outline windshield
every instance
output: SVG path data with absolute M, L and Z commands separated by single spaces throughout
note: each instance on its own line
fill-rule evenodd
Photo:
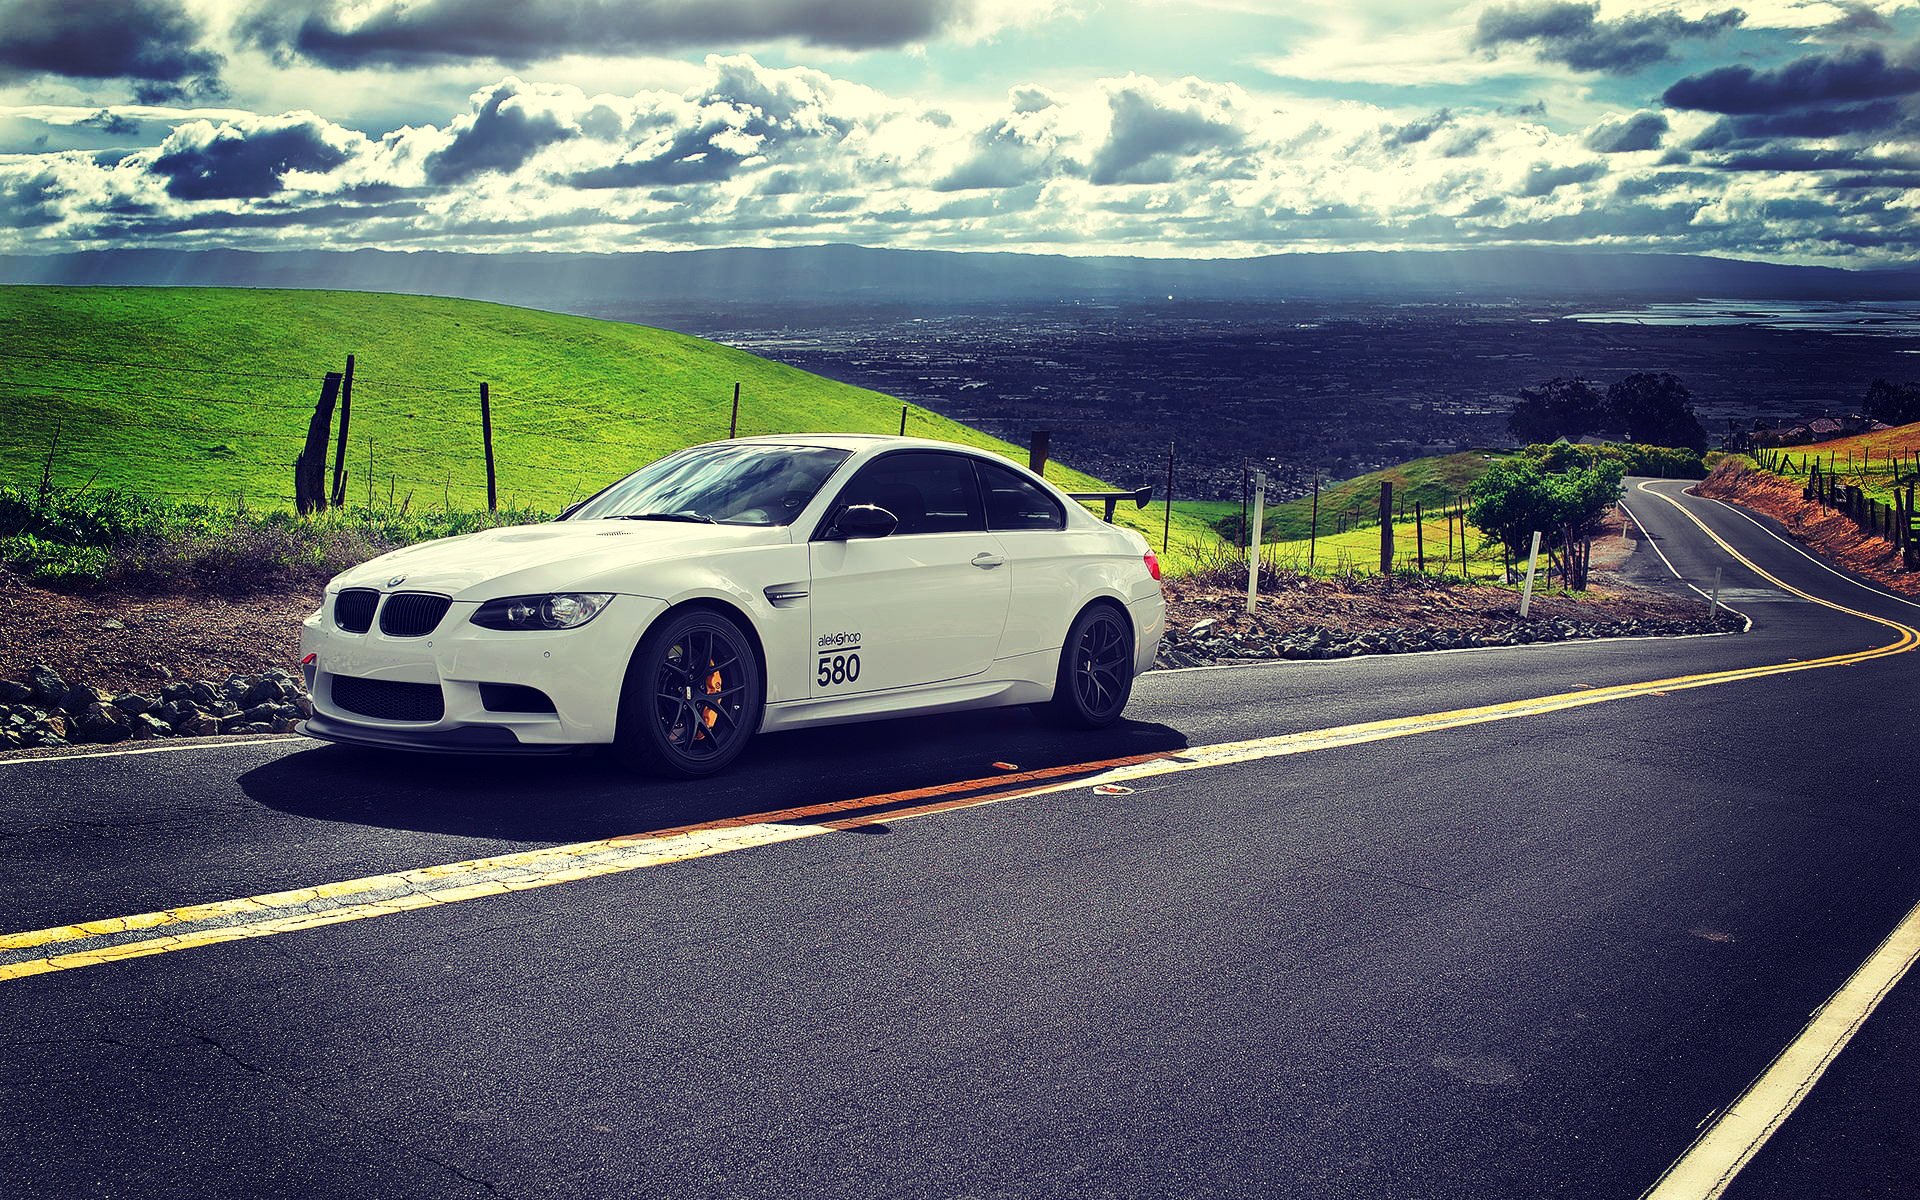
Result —
M 824 447 L 731 444 L 694 447 L 655 461 L 591 499 L 566 519 L 648 519 L 704 521 L 727 524 L 784 525 L 791 523 L 850 452 Z

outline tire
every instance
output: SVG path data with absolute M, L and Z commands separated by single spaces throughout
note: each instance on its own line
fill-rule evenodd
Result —
M 1133 674 L 1133 639 L 1127 620 L 1115 606 L 1098 602 L 1085 608 L 1070 626 L 1062 649 L 1052 710 L 1057 719 L 1070 726 L 1088 729 L 1107 727 L 1118 720 L 1130 696 Z
M 683 779 L 709 776 L 725 769 L 738 758 L 760 724 L 765 690 L 750 638 L 732 619 L 711 610 L 691 609 L 665 619 L 646 634 L 630 663 L 622 693 L 615 740 L 616 753 L 628 765 L 650 774 Z

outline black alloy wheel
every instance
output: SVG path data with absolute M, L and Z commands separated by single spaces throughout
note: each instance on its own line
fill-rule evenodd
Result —
M 763 690 L 759 667 L 748 638 L 733 621 L 714 611 L 692 610 L 670 618 L 646 635 L 626 675 L 615 744 L 625 760 L 652 773 L 687 779 L 711 775 L 733 763 L 760 724 Z
M 1070 628 L 1063 648 L 1053 704 L 1055 711 L 1069 724 L 1085 728 L 1109 726 L 1119 718 L 1130 696 L 1133 673 L 1133 644 L 1127 622 L 1114 606 L 1096 603 L 1082 612 Z

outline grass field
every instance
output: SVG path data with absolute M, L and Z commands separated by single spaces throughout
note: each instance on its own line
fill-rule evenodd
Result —
M 1762 461 L 1777 466 L 1780 475 L 1804 481 L 1817 462 L 1820 470 L 1846 483 L 1860 487 L 1872 498 L 1884 504 L 1893 504 L 1896 485 L 1903 491 L 1920 473 L 1920 422 L 1875 432 L 1776 451 L 1758 451 Z
M 894 433 L 900 429 L 900 401 L 701 339 L 645 327 L 470 301 L 370 293 L 233 289 L 0 287 L 0 484 L 37 485 L 50 450 L 56 486 L 117 488 L 163 498 L 285 509 L 292 502 L 292 469 L 324 376 L 357 355 L 347 464 L 350 507 L 474 510 L 486 504 L 478 385 L 489 383 L 500 503 L 551 512 L 672 449 L 727 436 L 734 383 L 741 384 L 741 435 L 811 431 Z M 1024 463 L 1026 452 L 925 410 L 912 409 L 909 434 L 992 449 Z M 1176 510 L 1168 566 L 1175 571 L 1219 545 L 1205 521 Z M 1161 512 L 1123 507 L 1119 517 L 1160 545 Z M 1104 486 L 1084 474 L 1050 463 L 1047 477 L 1075 491 Z
M 1472 527 L 1466 529 L 1464 554 L 1457 522 L 1450 531 L 1446 519 L 1429 519 L 1419 524 L 1411 520 L 1394 523 L 1394 562 L 1397 569 L 1414 569 L 1418 564 L 1421 541 L 1416 532 L 1424 535 L 1426 572 L 1493 582 L 1501 577 L 1501 548 Z M 1378 525 L 1335 534 L 1324 534 L 1313 540 L 1302 538 L 1266 543 L 1266 559 L 1280 567 L 1304 571 L 1311 562 L 1314 573 L 1377 574 L 1380 560 L 1380 533 Z
M 1348 527 L 1360 522 L 1371 526 L 1377 519 L 1381 481 L 1393 482 L 1396 510 L 1403 504 L 1410 513 L 1416 503 L 1430 510 L 1438 510 L 1460 498 L 1469 484 L 1484 474 L 1494 458 L 1477 450 L 1448 455 L 1424 457 L 1349 479 L 1326 484 L 1321 488 L 1318 528 L 1322 535 L 1339 530 L 1344 515 Z M 1313 529 L 1313 503 L 1310 496 L 1266 506 L 1263 523 L 1263 542 L 1282 543 L 1308 538 Z M 1238 502 L 1176 501 L 1175 513 L 1188 512 L 1198 519 L 1215 525 L 1231 517 L 1236 527 L 1242 509 Z

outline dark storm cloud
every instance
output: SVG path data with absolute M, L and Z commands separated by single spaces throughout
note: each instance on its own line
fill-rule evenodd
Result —
M 1893 26 L 1883 15 L 1865 2 L 1842 3 L 1843 15 L 1837 18 L 1826 27 L 1827 32 L 1842 33 L 1873 33 L 1890 32 Z
M 151 171 L 166 178 L 166 191 L 176 199 L 187 200 L 259 198 L 273 195 L 284 188 L 283 178 L 289 171 L 328 172 L 342 165 L 350 156 L 330 139 L 322 122 L 308 113 L 279 118 L 255 118 L 219 126 L 201 122 L 177 129 L 151 164 Z
M 1092 157 L 1089 176 L 1094 184 L 1161 183 L 1172 180 L 1177 158 L 1238 146 L 1243 135 L 1222 114 L 1192 97 L 1164 96 L 1149 85 L 1135 82 L 1112 92 L 1109 97 L 1111 123 L 1108 137 Z
M 623 188 L 641 186 L 671 186 L 683 184 L 715 182 L 729 177 L 744 159 L 739 153 L 711 144 L 710 138 L 726 126 L 709 125 L 676 133 L 665 149 L 657 153 L 575 173 L 564 180 L 571 186 L 583 189 Z
M 1812 54 L 1774 70 L 1760 70 L 1744 65 L 1728 66 L 1682 79 L 1667 89 L 1662 99 L 1671 107 L 1730 114 L 1761 114 L 1806 107 L 1865 102 L 1920 92 L 1920 70 L 1910 61 L 1892 61 L 1879 45 L 1852 46 L 1830 54 Z
M 119 0 L 115 3 L 98 3 L 87 0 L 0 0 L 0 76 L 54 76 L 84 79 L 129 79 L 143 102 L 159 102 L 191 94 L 217 94 L 222 57 L 201 46 L 204 30 L 177 0 Z
M 1615 153 L 1645 151 L 1659 148 L 1669 128 L 1668 118 L 1657 112 L 1641 111 L 1621 120 L 1604 121 L 1588 133 L 1585 143 L 1588 148 L 1601 153 Z
M 1718 36 L 1742 24 L 1746 14 L 1733 7 L 1690 20 L 1670 11 L 1602 21 L 1598 4 L 1554 0 L 1530 0 L 1526 2 L 1490 7 L 1480 15 L 1473 41 L 1475 48 L 1492 52 L 1511 44 L 1531 44 L 1542 57 L 1588 72 L 1630 73 L 1672 57 L 1672 43 L 1684 39 L 1703 39 Z
M 719 47 L 789 39 L 847 49 L 895 47 L 929 39 L 971 15 L 971 0 L 478 0 L 384 0 L 363 8 L 333 0 L 262 0 L 243 25 L 245 37 L 270 50 L 291 52 L 335 67 L 482 60 L 523 63 L 570 54 L 654 52 L 670 48 Z
M 82 126 L 98 130 L 103 133 L 113 136 L 127 136 L 137 133 L 141 127 L 140 122 L 116 113 L 108 109 L 102 109 L 77 122 Z
M 1920 157 L 1876 155 L 1853 149 L 1812 149 L 1788 146 L 1776 146 L 1731 156 L 1713 164 L 1727 171 L 1785 173 L 1832 171 L 1909 171 L 1920 169 Z
M 1529 170 L 1521 195 L 1529 197 L 1545 196 L 1564 186 L 1592 181 L 1606 174 L 1607 168 L 1602 162 L 1593 162 L 1560 166 L 1537 164 Z
M 1693 139 L 1689 147 L 1698 150 L 1720 149 L 1743 142 L 1799 137 L 1828 138 L 1875 132 L 1900 124 L 1905 118 L 1901 107 L 1893 101 L 1882 101 L 1850 108 L 1813 110 L 1764 115 L 1721 118 Z
M 452 124 L 453 141 L 443 149 L 429 156 L 425 163 L 427 179 L 435 184 L 457 183 L 486 172 L 513 172 L 545 146 L 579 135 L 578 127 L 562 122 L 556 114 L 528 103 L 522 98 L 523 85 L 516 79 L 507 79 L 482 93 L 475 111 Z

